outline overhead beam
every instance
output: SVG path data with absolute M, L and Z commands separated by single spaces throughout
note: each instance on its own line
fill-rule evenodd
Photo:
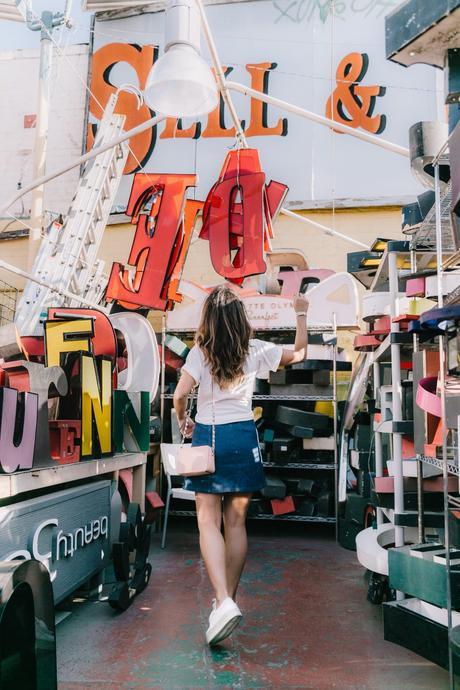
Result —
M 368 133 L 362 130 L 356 129 L 332 119 L 325 117 L 275 97 L 269 95 L 236 82 L 225 80 L 225 85 L 223 89 L 228 89 L 242 94 L 292 113 L 309 120 L 366 142 L 401 156 L 409 158 L 409 149 L 377 136 Z

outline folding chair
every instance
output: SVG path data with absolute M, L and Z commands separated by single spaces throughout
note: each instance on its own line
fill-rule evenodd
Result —
M 161 548 L 165 549 L 166 534 L 169 512 L 171 498 L 176 498 L 184 500 L 195 500 L 195 493 L 180 487 L 172 487 L 172 477 L 180 476 L 176 472 L 175 456 L 177 452 L 178 444 L 173 444 L 161 443 L 161 459 L 167 482 L 167 493 L 162 534 Z

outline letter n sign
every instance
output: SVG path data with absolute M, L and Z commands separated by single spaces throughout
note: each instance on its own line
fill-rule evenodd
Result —
M 122 265 L 118 263 L 113 264 L 107 288 L 106 299 L 110 301 L 115 300 L 127 308 L 134 309 L 141 307 L 163 310 L 172 308 L 172 302 L 168 296 L 169 279 L 174 270 L 174 263 L 185 240 L 183 217 L 186 193 L 187 189 L 196 185 L 196 176 L 192 174 L 163 174 L 139 173 L 135 175 L 126 213 L 132 216 L 132 223 L 136 223 L 136 231 L 128 262 L 135 269 L 133 275 Z M 192 239 L 189 233 L 188 242 Z

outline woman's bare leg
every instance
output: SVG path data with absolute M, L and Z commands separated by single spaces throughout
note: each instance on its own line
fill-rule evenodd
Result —
M 236 595 L 237 590 L 246 559 L 247 550 L 246 516 L 251 498 L 251 494 L 226 494 L 224 497 L 224 518 L 225 540 L 226 572 L 226 577 L 229 595 L 234 599 Z
M 224 599 L 230 595 L 227 585 L 226 566 L 226 548 L 224 539 L 221 532 L 222 516 L 222 496 L 217 494 L 196 493 L 197 516 L 200 535 L 200 549 L 212 585 L 215 592 L 218 607 Z

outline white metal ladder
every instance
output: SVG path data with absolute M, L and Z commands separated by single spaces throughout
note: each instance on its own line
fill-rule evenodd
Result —
M 66 290 L 97 304 L 101 299 L 107 279 L 103 272 L 104 262 L 97 259 L 101 241 L 121 180 L 129 150 L 128 143 L 124 142 L 100 155 L 85 167 L 81 176 L 64 225 L 59 229 L 54 224 L 42 242 L 31 272 L 39 279 L 60 290 Z M 40 334 L 40 320 L 48 306 L 64 306 L 79 307 L 80 303 L 54 291 L 29 281 L 18 304 L 15 321 L 21 335 Z M 122 135 L 126 116 L 113 114 L 117 99 L 115 94 L 110 98 L 97 132 L 94 146 L 105 144 Z

